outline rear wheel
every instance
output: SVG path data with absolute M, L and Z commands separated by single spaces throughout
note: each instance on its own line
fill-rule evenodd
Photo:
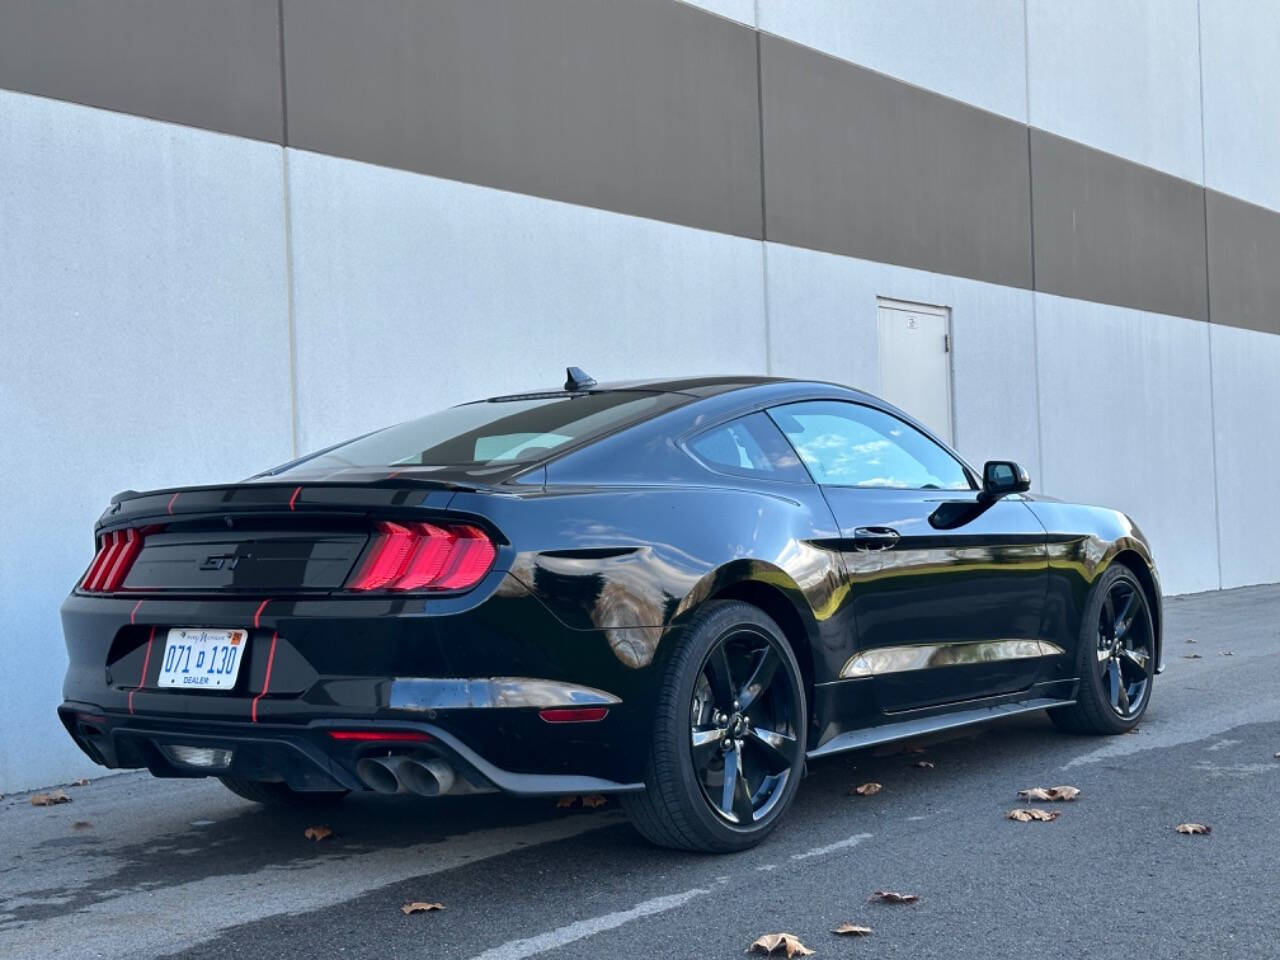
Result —
M 339 803 L 346 795 L 348 791 L 295 791 L 284 783 L 248 780 L 231 777 L 219 777 L 222 784 L 230 791 L 247 800 L 270 806 L 300 808 L 313 808 Z
M 793 799 L 803 770 L 807 707 L 798 663 L 780 628 L 759 609 L 741 602 L 712 602 L 694 615 L 666 666 L 655 713 L 643 793 L 624 795 L 623 803 L 634 825 L 648 840 L 662 846 L 708 852 L 728 852 L 750 848 L 766 838 Z
M 1144 714 L 1150 699 L 1156 654 L 1154 621 L 1146 595 L 1131 570 L 1116 563 L 1099 579 L 1085 611 L 1078 647 L 1079 688 L 1075 705 L 1050 710 L 1050 716 L 1059 727 L 1071 732 L 1097 734 L 1119 734 L 1135 728 Z

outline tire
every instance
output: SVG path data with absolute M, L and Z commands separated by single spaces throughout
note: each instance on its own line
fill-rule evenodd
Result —
M 1049 710 L 1050 719 L 1062 730 L 1077 734 L 1108 735 L 1123 734 L 1135 728 L 1142 719 L 1149 705 L 1156 661 L 1155 631 L 1149 602 L 1141 584 L 1130 569 L 1121 564 L 1112 564 L 1098 580 L 1085 607 L 1077 648 L 1078 691 L 1076 704 Z M 1126 614 L 1129 597 L 1135 607 Z M 1145 674 L 1140 663 L 1145 659 Z
M 637 830 L 653 844 L 674 849 L 714 853 L 740 851 L 755 846 L 771 833 L 795 797 L 804 766 L 807 707 L 801 670 L 784 634 L 773 620 L 756 607 L 737 601 L 712 601 L 697 611 L 685 627 L 662 671 L 645 770 L 646 791 L 622 796 L 623 806 Z
M 219 777 L 220 781 L 228 790 L 245 799 L 268 806 L 306 809 L 336 804 L 346 797 L 347 791 L 296 791 L 283 783 L 248 780 L 232 777 Z

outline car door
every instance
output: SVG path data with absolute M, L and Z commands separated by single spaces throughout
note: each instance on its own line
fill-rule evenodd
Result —
M 1035 681 L 1048 651 L 1041 642 L 1040 627 L 1047 586 L 1048 566 L 1045 530 L 1018 495 L 985 503 L 971 474 L 955 456 L 921 430 L 886 410 L 851 401 L 815 400 L 782 405 L 769 411 L 825 495 L 839 528 L 839 543 L 856 623 L 856 652 L 841 670 L 844 677 L 871 677 L 882 709 L 892 712 L 1003 694 L 1026 689 Z

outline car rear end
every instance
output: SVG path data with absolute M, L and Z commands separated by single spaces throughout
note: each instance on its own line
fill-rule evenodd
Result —
M 523 522 L 522 504 L 537 488 L 512 479 L 545 451 L 546 440 L 533 457 L 449 472 L 425 465 L 336 469 L 334 459 L 239 484 L 122 494 L 98 522 L 95 558 L 61 610 L 70 663 L 59 717 L 76 742 L 94 761 L 111 768 L 146 768 L 160 777 L 209 776 L 285 784 L 291 791 L 416 790 L 424 793 L 498 789 L 527 794 L 636 789 L 640 774 L 624 745 L 643 708 L 641 679 L 619 662 L 595 631 L 568 628 L 510 571 L 516 551 L 508 532 Z M 503 442 L 528 448 L 537 431 L 515 431 Z M 407 759 L 424 768 L 396 770 Z

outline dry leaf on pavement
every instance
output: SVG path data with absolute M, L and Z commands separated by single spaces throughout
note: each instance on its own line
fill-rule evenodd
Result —
M 1006 815 L 1008 819 L 1023 822 L 1037 821 L 1046 822 L 1055 820 L 1061 815 L 1059 811 L 1048 811 L 1037 808 L 1015 808 Z
M 872 796 L 878 793 L 883 789 L 882 784 L 875 782 L 869 782 L 860 785 L 853 789 L 851 793 L 862 796 Z
M 1198 823 L 1184 823 L 1176 826 L 1175 829 L 1176 833 L 1191 835 L 1206 835 L 1211 833 L 1211 827 L 1207 825 Z
M 304 832 L 304 838 L 319 842 L 334 836 L 334 832 L 329 826 L 309 826 Z
M 30 803 L 34 806 L 51 806 L 71 802 L 72 798 L 68 796 L 64 790 L 59 789 L 46 793 L 42 793 L 36 794 L 30 797 Z
M 1055 802 L 1076 800 L 1081 791 L 1073 786 L 1057 786 L 1048 788 L 1038 787 L 1018 791 L 1018 797 L 1025 800 Z
M 414 901 L 403 904 L 400 909 L 404 915 L 437 911 L 445 909 L 443 903 Z
M 604 796 L 599 794 L 583 795 L 580 802 L 584 808 L 597 808 L 606 804 L 608 799 Z
M 909 894 L 892 891 L 876 891 L 868 898 L 868 902 L 878 902 L 888 904 L 910 904 L 919 901 L 919 896 L 915 894 Z
M 1234 656 L 1234 652 L 1229 650 L 1220 651 L 1220 655 L 1225 656 Z
M 859 936 L 867 936 L 873 933 L 872 928 L 850 923 L 843 923 L 831 932 L 838 935 Z
M 772 955 L 776 954 L 788 957 L 813 955 L 815 951 L 808 948 L 793 934 L 783 932 L 764 935 L 755 940 L 745 952 Z
M 1195 653 L 1183 655 L 1183 659 L 1202 659 L 1202 655 Z
M 571 808 L 578 799 L 576 795 L 566 795 L 558 798 L 556 804 L 556 808 L 559 809 Z
M 914 765 L 918 768 L 923 769 L 935 769 L 935 763 L 925 760 L 920 760 Z
M 1198 642 L 1196 639 L 1192 638 L 1188 638 L 1185 642 L 1188 644 L 1194 644 Z
M 85 786 L 89 785 L 90 781 L 88 778 L 82 777 L 72 782 L 71 786 Z

